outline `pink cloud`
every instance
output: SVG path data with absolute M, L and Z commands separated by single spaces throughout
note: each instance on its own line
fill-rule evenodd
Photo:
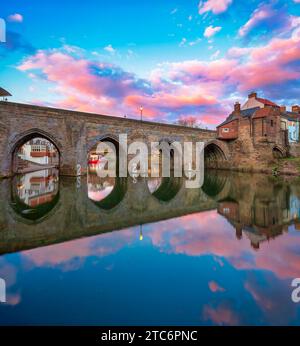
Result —
M 213 80 L 216 82 L 213 89 L 208 92 L 222 97 L 226 93 L 225 86 L 243 92 L 272 85 L 281 85 L 286 82 L 291 81 L 297 81 L 300 75 L 298 70 L 288 66 L 300 58 L 300 36 L 299 34 L 300 30 L 296 23 L 290 34 L 290 37 L 273 39 L 263 46 L 243 48 L 236 47 L 230 48 L 226 59 L 218 59 L 210 62 L 197 60 L 178 63 L 169 63 L 161 68 L 160 73 L 164 78 L 168 78 L 175 81 L 184 81 L 185 83 L 201 85 L 202 81 L 209 89 Z
M 180 62 L 168 62 L 160 64 L 156 69 L 150 71 L 148 79 L 143 79 L 116 66 L 111 64 L 92 61 L 84 57 L 84 51 L 72 47 L 72 50 L 65 48 L 39 51 L 34 55 L 24 60 L 19 66 L 19 70 L 28 73 L 29 78 L 42 78 L 48 82 L 57 97 L 56 101 L 52 102 L 54 106 L 90 112 L 121 116 L 125 115 L 138 117 L 139 107 L 143 105 L 145 118 L 161 121 L 173 121 L 184 116 L 197 116 L 199 121 L 213 127 L 224 119 L 232 109 L 232 105 L 238 96 L 237 91 L 244 94 L 250 90 L 259 89 L 266 91 L 275 86 L 282 86 L 286 83 L 299 81 L 300 73 L 293 65 L 300 58 L 300 21 L 298 17 L 293 17 L 289 25 L 289 32 L 283 37 L 274 38 L 262 46 L 246 47 L 231 47 L 223 59 L 216 57 L 213 61 L 197 60 L 188 60 Z M 235 100 L 227 97 L 231 94 L 235 94 Z
M 204 32 L 204 37 L 209 38 L 211 38 L 212 37 L 222 29 L 223 28 L 219 26 L 215 27 L 214 27 L 211 25 L 207 27 Z
M 210 11 L 215 14 L 219 14 L 225 12 L 228 8 L 232 2 L 232 0 L 208 0 L 206 1 L 200 1 L 198 8 L 199 8 L 199 14 L 203 14 Z
M 243 56 L 244 56 L 252 51 L 252 49 L 251 48 L 243 47 L 242 48 L 238 47 L 233 47 L 229 49 L 227 53 L 230 58 L 239 58 Z
M 233 70 L 238 61 L 233 59 L 219 59 L 214 61 L 192 60 L 187 60 L 182 62 L 166 63 L 161 65 L 160 69 L 154 70 L 152 73 L 152 77 L 158 84 L 163 78 L 175 82 L 182 82 L 186 84 L 196 85 L 201 87 L 201 91 L 208 90 L 209 94 L 214 91 L 210 89 L 212 85 L 214 90 L 222 88 L 221 84 L 219 82 L 225 79 L 228 74 L 224 72 Z M 218 82 L 214 85 L 210 84 L 210 82 Z M 202 84 L 204 80 L 205 84 Z
M 61 50 L 39 51 L 33 56 L 22 62 L 18 69 L 34 76 L 40 75 L 49 82 L 54 83 L 54 90 L 60 97 L 54 106 L 92 112 L 119 115 L 137 113 L 141 104 L 144 108 L 144 116 L 149 118 L 164 119 L 167 114 L 180 114 L 184 113 L 183 109 L 190 107 L 208 107 L 218 104 L 217 82 L 212 82 L 210 86 L 206 83 L 191 83 L 187 86 L 182 79 L 181 83 L 165 82 L 153 72 L 148 81 L 141 80 L 117 67 L 109 64 L 97 63 L 78 57 L 74 57 L 74 50 L 66 52 L 64 48 Z M 211 74 L 216 76 L 215 63 L 209 69 Z
M 265 5 L 258 8 L 252 13 L 250 18 L 239 30 L 239 36 L 243 37 L 245 36 L 254 28 L 261 22 L 268 18 L 272 17 L 274 15 L 274 11 L 273 10 L 270 6 Z
M 240 86 L 240 90 L 244 91 L 273 84 L 279 84 L 291 80 L 296 80 L 300 77 L 300 73 L 293 68 L 289 68 L 288 64 L 298 60 L 300 56 L 300 37 L 297 36 L 297 31 L 295 30 L 290 38 L 282 39 L 276 38 L 272 40 L 266 46 L 251 48 L 248 61 L 242 65 L 237 66 L 231 73 L 231 78 L 234 80 L 239 81 Z
M 13 14 L 8 16 L 8 20 L 12 22 L 23 22 L 23 16 L 21 14 L 17 13 Z
M 176 92 L 175 90 L 174 94 L 170 94 L 165 92 L 160 92 L 155 95 L 155 97 L 150 97 L 139 95 L 130 95 L 126 98 L 125 102 L 132 106 L 145 105 L 149 108 L 158 107 L 165 107 L 170 109 L 183 107 L 191 105 L 195 106 L 208 105 L 216 104 L 217 100 L 209 95 L 201 95 L 191 88 L 182 87 Z M 183 91 L 186 90 L 186 93 Z
M 56 102 L 56 106 L 86 111 L 111 114 L 112 112 L 119 113 L 119 116 L 134 110 L 124 106 L 121 101 L 128 95 L 138 92 L 143 92 L 143 87 L 139 87 L 138 83 L 142 84 L 142 81 L 136 79 L 134 75 L 127 73 L 121 69 L 113 65 L 104 63 L 95 63 L 85 59 L 76 57 L 64 51 L 54 50 L 49 51 L 39 51 L 33 56 L 25 60 L 18 68 L 22 71 L 28 72 L 37 70 L 41 71 L 42 75 L 50 82 L 55 83 L 55 89 L 56 93 L 63 96 L 61 100 Z

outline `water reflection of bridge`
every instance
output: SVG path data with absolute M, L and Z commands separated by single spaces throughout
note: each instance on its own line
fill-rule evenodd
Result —
M 83 178 L 79 181 L 72 178 L 60 180 L 59 185 L 55 174 L 41 175 L 38 180 L 33 177 L 29 180 L 41 185 L 44 193 L 48 196 L 41 205 L 29 205 L 28 200 L 20 195 L 20 179 L 12 181 L 5 180 L 0 183 L 0 252 L 5 253 L 19 251 L 126 228 L 137 225 L 164 220 L 198 212 L 215 209 L 231 223 L 236 231 L 237 237 L 241 238 L 243 234 L 249 238 L 253 247 L 258 248 L 260 242 L 278 236 L 287 229 L 288 224 L 298 222 L 300 210 L 299 200 L 300 196 L 300 187 L 274 181 L 266 176 L 219 172 L 211 172 L 206 175 L 203 189 L 186 189 L 182 180 L 173 178 L 158 180 L 139 179 L 135 182 L 131 179 L 109 179 L 104 181 L 93 175 Z M 41 198 L 35 194 L 35 199 Z

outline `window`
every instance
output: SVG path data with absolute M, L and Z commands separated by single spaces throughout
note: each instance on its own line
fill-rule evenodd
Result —
M 271 127 L 273 127 L 273 120 L 271 120 Z
M 223 127 L 222 132 L 227 133 L 229 132 L 229 128 L 224 128 Z

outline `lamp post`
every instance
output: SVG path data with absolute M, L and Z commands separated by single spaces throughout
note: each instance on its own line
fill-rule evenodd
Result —
M 140 109 L 140 117 L 142 118 L 140 118 L 142 122 L 143 120 L 143 106 L 141 106 Z

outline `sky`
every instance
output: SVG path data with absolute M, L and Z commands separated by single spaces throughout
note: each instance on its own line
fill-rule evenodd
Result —
M 6 23 L 6 43 L 0 43 L 0 86 L 13 93 L 12 101 L 111 115 L 138 118 L 140 106 L 144 107 L 143 115 L 146 120 L 173 123 L 183 118 L 195 118 L 202 127 L 213 128 L 225 119 L 232 110 L 235 102 L 244 102 L 250 92 L 255 90 L 262 96 L 289 107 L 300 102 L 300 0 L 241 1 L 235 0 L 166 0 L 162 1 L 120 0 L 111 1 L 89 0 L 84 2 L 77 0 L 43 0 L 13 0 L 1 3 L 0 16 Z

